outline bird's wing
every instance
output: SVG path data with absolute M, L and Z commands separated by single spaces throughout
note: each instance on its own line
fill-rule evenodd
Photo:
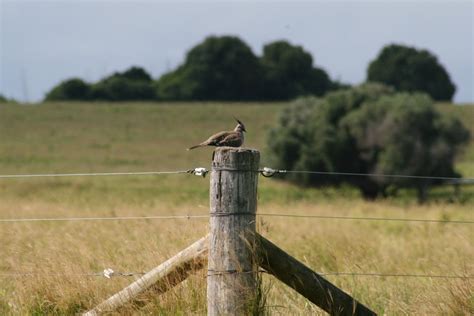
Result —
M 218 144 L 228 136 L 231 132 L 227 131 L 223 131 L 210 136 L 204 143 L 207 145 L 216 145 Z
M 235 145 L 240 146 L 239 144 L 241 144 L 241 138 L 239 134 L 235 132 L 229 132 L 231 133 L 227 133 L 227 135 L 218 142 L 218 145 L 227 145 L 231 146 Z

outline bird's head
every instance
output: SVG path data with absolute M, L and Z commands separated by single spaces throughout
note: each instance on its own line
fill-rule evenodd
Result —
M 244 125 L 241 121 L 234 117 L 234 118 L 237 122 L 238 123 L 234 130 L 236 131 L 240 131 L 238 130 L 245 132 L 246 132 L 245 126 Z

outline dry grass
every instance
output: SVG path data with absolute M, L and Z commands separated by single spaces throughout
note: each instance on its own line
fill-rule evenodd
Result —
M 116 106 L 67 104 L 25 108 L 0 108 L 0 173 L 122 171 L 167 170 L 209 165 L 209 149 L 190 153 L 183 150 L 213 131 L 233 125 L 230 114 L 240 116 L 250 130 L 248 146 L 262 148 L 265 130 L 271 123 L 281 105 L 208 105 L 198 108 L 187 105 L 164 106 L 146 105 L 122 105 Z M 131 282 L 134 277 L 109 279 L 79 275 L 109 268 L 123 272 L 148 271 L 204 234 L 208 228 L 206 219 L 189 220 L 155 220 L 84 222 L 0 223 L 0 314 L 69 315 L 90 308 Z M 355 221 L 262 217 L 259 221 L 259 231 L 307 265 L 320 272 L 363 272 L 474 275 L 474 231 L 470 225 L 450 224 Z M 187 175 L 175 176 L 0 180 L 0 218 L 98 216 L 139 216 L 169 214 L 207 214 L 209 180 Z M 429 204 L 420 207 L 409 194 L 398 200 L 365 202 L 351 189 L 304 189 L 261 177 L 259 189 L 259 212 L 329 215 L 473 220 L 473 199 L 466 198 L 464 203 L 453 203 L 448 197 L 450 188 L 442 192 Z M 327 278 L 381 314 L 394 315 L 468 315 L 474 313 L 474 280 L 348 276 L 328 276 Z M 205 314 L 205 273 L 201 271 L 174 289 L 160 296 L 148 291 L 137 304 L 127 306 L 119 314 Z M 268 313 L 286 315 L 321 314 L 320 310 L 268 276 L 263 275 Z M 466 174 L 473 162 L 469 151 L 460 161 Z M 13 277 L 1 274 L 30 272 L 34 275 Z

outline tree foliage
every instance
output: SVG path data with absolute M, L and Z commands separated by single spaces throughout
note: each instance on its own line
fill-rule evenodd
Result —
M 229 36 L 216 37 L 212 36 L 207 38 L 200 44 L 191 49 L 187 54 L 185 63 L 174 71 L 163 76 L 157 83 L 159 94 L 162 99 L 187 100 L 250 100 L 259 99 L 261 70 L 257 58 L 253 53 L 249 46 L 237 37 Z
M 313 59 L 310 53 L 306 52 L 301 46 L 294 46 L 285 41 L 278 41 L 265 45 L 261 61 L 264 72 L 264 96 L 266 99 L 285 100 L 304 95 L 322 95 L 330 88 L 331 82 L 326 72 L 319 68 L 313 68 Z
M 384 47 L 376 58 L 369 65 L 367 73 L 367 80 L 384 83 L 394 87 L 400 91 L 419 91 L 427 93 L 435 100 L 451 100 L 454 94 L 456 89 L 446 69 L 440 64 L 435 56 L 426 50 L 418 50 L 414 48 L 401 45 L 392 44 Z
M 315 170 L 329 172 L 344 172 L 455 177 L 460 176 L 453 170 L 454 158 L 461 145 L 468 141 L 469 133 L 459 120 L 438 113 L 427 95 L 419 93 L 412 94 L 402 93 L 395 93 L 392 89 L 380 84 L 366 84 L 351 89 L 329 93 L 323 98 L 308 97 L 298 99 L 282 112 L 278 125 L 269 133 L 268 144 L 273 165 L 282 169 Z M 359 188 L 365 197 L 370 198 L 389 194 L 390 188 L 415 187 L 422 193 L 427 186 L 437 184 L 437 182 L 408 178 L 398 178 L 371 176 L 363 177 L 354 177 L 313 174 L 288 174 L 287 179 L 303 185 L 317 185 L 349 183 Z
M 249 46 L 236 37 L 228 36 L 217 37 L 213 36 L 206 39 L 200 44 L 190 50 L 184 63 L 174 71 L 162 76 L 157 84 L 158 94 L 162 99 L 169 100 L 255 100 L 259 99 L 272 100 L 287 100 L 300 95 L 321 95 L 333 87 L 327 73 L 322 69 L 313 67 L 313 57 L 301 47 L 292 45 L 285 41 L 278 41 L 264 46 L 264 55 L 260 58 L 256 58 Z
M 132 80 L 120 76 L 116 76 L 100 82 L 92 86 L 91 91 L 91 99 L 95 100 L 116 101 L 150 100 L 155 99 L 155 90 L 151 82 L 148 82 L 140 80 Z
M 49 92 L 47 94 L 45 98 L 46 101 L 61 101 L 70 100 L 85 101 L 90 99 L 90 85 L 81 79 L 77 78 L 73 78 L 61 82 Z
M 151 77 L 145 70 L 139 67 L 132 67 L 123 72 L 116 72 L 94 84 L 90 85 L 78 79 L 67 80 L 52 89 L 46 96 L 46 100 L 96 100 L 115 101 L 138 100 L 221 100 L 238 101 L 261 100 L 287 100 L 303 95 L 312 95 L 321 96 L 328 91 L 342 88 L 344 85 L 331 81 L 328 75 L 323 69 L 313 66 L 313 57 L 300 46 L 295 46 L 285 41 L 278 41 L 265 45 L 262 58 L 257 57 L 246 43 L 234 36 L 210 36 L 189 51 L 183 64 L 155 81 Z
M 64 81 L 50 91 L 46 96 L 46 100 L 50 101 L 65 100 L 74 100 L 79 101 L 92 100 L 115 101 L 146 100 L 151 100 L 155 99 L 155 89 L 150 75 L 143 69 L 139 67 L 132 67 L 123 72 L 117 72 L 103 79 L 96 83 L 91 85 L 77 78 L 71 79 Z

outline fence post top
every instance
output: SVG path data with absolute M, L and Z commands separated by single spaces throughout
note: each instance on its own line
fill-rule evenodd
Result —
M 224 146 L 226 147 L 215 147 L 217 148 L 213 151 L 216 153 L 232 152 L 239 153 L 259 153 L 259 151 L 257 149 L 241 147 L 230 147 Z

